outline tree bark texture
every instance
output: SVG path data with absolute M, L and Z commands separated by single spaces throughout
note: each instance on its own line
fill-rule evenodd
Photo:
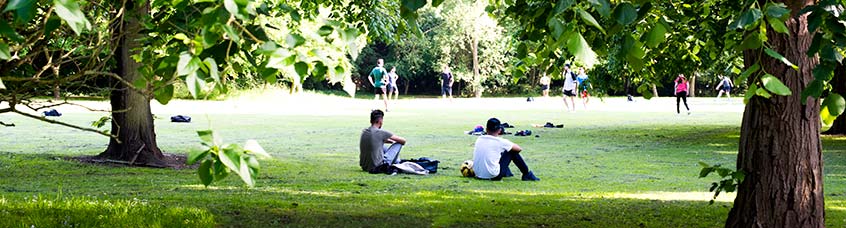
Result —
M 656 97 L 660 97 L 659 96 L 657 89 L 657 86 L 654 84 L 653 83 L 651 87 L 652 89 L 653 97 L 658 98 Z
M 842 77 L 846 74 L 846 65 L 840 64 L 835 69 L 835 76 L 831 82 L 833 92 L 842 95 L 846 95 L 846 78 Z M 845 115 L 840 115 L 832 124 L 832 126 L 826 131 L 821 134 L 829 135 L 842 135 L 846 134 L 846 119 Z
M 749 50 L 743 53 L 746 67 L 760 61 L 762 69 L 780 79 L 793 93 L 789 96 L 774 96 L 768 99 L 757 96 L 751 99 L 745 108 L 741 129 L 737 167 L 746 173 L 745 181 L 740 184 L 736 198 L 725 227 L 824 227 L 824 212 L 822 158 L 820 138 L 819 101 L 809 98 L 806 106 L 802 105 L 800 92 L 813 80 L 812 68 L 818 63 L 818 59 L 806 56 L 813 35 L 807 31 L 807 15 L 794 15 L 805 6 L 814 3 L 810 0 L 783 1 L 794 14 L 786 23 L 791 35 L 775 33 L 772 29 L 767 33 L 771 48 L 783 54 L 786 58 L 800 67 L 797 71 L 757 50 Z
M 166 158 L 157 146 L 152 114 L 150 108 L 150 98 L 128 87 L 120 82 L 114 82 L 110 97 L 112 109 L 112 134 L 116 134 L 119 141 L 112 138 L 106 150 L 99 155 L 100 158 L 127 163 L 131 165 L 137 165 L 159 167 L 167 167 L 168 163 Z M 118 42 L 115 55 L 117 60 L 116 74 L 120 75 L 124 81 L 133 82 L 137 79 L 143 77 L 137 70 L 143 65 L 130 57 L 137 52 L 141 45 L 140 39 L 144 36 L 141 32 L 142 26 L 139 18 L 149 13 L 148 3 L 139 4 L 138 2 L 128 1 L 126 13 L 122 21 L 122 25 L 118 25 L 114 30 L 115 36 L 121 37 Z M 128 9 L 134 5 L 134 9 Z

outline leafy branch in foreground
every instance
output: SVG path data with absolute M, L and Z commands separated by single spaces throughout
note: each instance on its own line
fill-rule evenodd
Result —
M 258 158 L 271 158 L 255 140 L 247 140 L 243 147 L 237 144 L 224 144 L 219 136 L 211 130 L 204 130 L 196 132 L 202 141 L 202 145 L 204 150 L 191 152 L 188 157 L 186 163 L 191 165 L 201 161 L 198 171 L 198 175 L 201 181 L 205 186 L 209 186 L 212 182 L 222 180 L 232 172 L 240 176 L 243 182 L 253 188 L 255 181 L 255 177 L 258 173 L 260 168 Z
M 742 183 L 745 177 L 745 173 L 741 170 L 734 170 L 722 167 L 718 164 L 711 166 L 703 162 L 699 162 L 699 165 L 703 167 L 700 172 L 699 178 L 707 177 L 711 173 L 716 172 L 720 176 L 721 180 L 718 182 L 712 182 L 712 186 L 708 191 L 715 192 L 714 196 L 709 202 L 709 204 L 713 204 L 715 199 L 718 197 L 721 192 L 734 192 L 739 184 Z

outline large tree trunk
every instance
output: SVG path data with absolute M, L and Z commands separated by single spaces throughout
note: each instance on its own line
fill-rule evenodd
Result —
M 119 141 L 111 139 L 106 150 L 99 155 L 100 158 L 115 162 L 123 162 L 133 165 L 140 165 L 158 167 L 168 167 L 168 162 L 157 145 L 150 105 L 151 99 L 119 82 L 114 82 L 110 97 L 112 109 L 112 134 L 116 134 Z M 130 57 L 137 53 L 140 46 L 139 38 L 144 37 L 141 33 L 142 26 L 138 18 L 144 16 L 149 13 L 149 6 L 147 2 L 137 6 L 138 2 L 129 1 L 127 4 L 126 15 L 123 19 L 123 26 L 115 28 L 115 36 L 122 37 L 118 42 L 115 55 L 117 62 L 116 74 L 120 75 L 125 82 L 133 82 L 142 76 L 138 70 L 142 65 Z
M 846 77 L 842 77 L 846 74 L 846 65 L 838 64 L 835 70 L 835 76 L 831 82 L 833 92 L 842 95 L 846 95 Z M 840 115 L 832 124 L 831 128 L 821 134 L 832 135 L 842 135 L 846 134 L 846 115 Z
M 807 105 L 802 105 L 800 92 L 813 80 L 812 69 L 819 60 L 805 55 L 813 37 L 807 30 L 807 17 L 804 15 L 790 18 L 786 23 L 791 35 L 778 34 L 771 30 L 768 34 L 770 47 L 782 54 L 789 60 L 799 66 L 799 72 L 757 50 L 747 51 L 743 54 L 747 68 L 759 60 L 763 69 L 777 77 L 794 92 L 791 96 L 774 96 L 768 99 L 757 96 L 751 99 L 745 109 L 741 130 L 737 168 L 746 172 L 745 181 L 740 184 L 734 204 L 727 220 L 726 227 L 824 227 L 823 175 L 821 145 L 819 137 L 820 127 L 819 102 L 809 98 Z M 807 5 L 813 4 L 813 0 L 790 0 L 784 1 L 794 14 Z

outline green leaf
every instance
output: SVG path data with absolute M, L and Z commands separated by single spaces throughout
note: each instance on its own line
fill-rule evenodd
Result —
M 770 56 L 781 61 L 785 64 L 791 67 L 795 70 L 798 70 L 799 68 L 777 52 L 769 48 L 765 48 L 765 53 Z
M 516 54 L 517 59 L 523 59 L 527 57 L 528 53 L 527 46 L 525 42 L 522 42 L 518 45 L 517 49 Z
M 6 88 L 2 81 L 2 79 L 0 79 L 0 90 L 5 90 Z
M 658 45 L 666 40 L 666 36 L 667 30 L 661 23 L 655 23 L 655 24 L 651 30 L 646 34 L 646 45 L 651 48 L 656 48 Z
M 781 20 L 777 18 L 768 18 L 767 20 L 772 28 L 777 32 L 785 34 L 789 34 L 789 32 L 784 22 Z
M 758 96 L 760 96 L 768 99 L 772 97 L 772 95 L 763 88 L 757 88 L 759 89 L 755 90 L 755 94 Z
M 196 72 L 200 67 L 201 62 L 199 58 L 192 56 L 189 52 L 184 52 L 179 56 L 179 60 L 177 64 L 177 76 L 182 76 L 191 74 Z
M 244 146 L 244 150 L 256 155 L 261 158 L 270 158 L 271 156 L 260 146 L 256 140 L 250 139 L 245 142 Z
M 699 176 L 701 178 L 707 177 L 709 174 L 715 170 L 713 167 L 705 167 L 701 169 Z
M 426 5 L 427 1 L 425 0 L 402 0 L 402 6 L 406 8 L 411 11 L 416 11 Z
M 777 18 L 781 18 L 783 19 L 790 15 L 790 10 L 785 7 L 787 6 L 783 3 L 778 3 L 774 4 L 772 3 L 768 3 L 766 7 L 766 12 L 768 17 Z
M 778 95 L 787 96 L 791 95 L 792 93 L 790 89 L 786 86 L 777 78 L 770 74 L 766 74 L 760 78 L 765 88 L 769 91 L 774 93 Z
M 299 46 L 305 43 L 305 39 L 300 35 L 296 34 L 288 34 L 288 36 L 286 36 L 286 43 L 290 48 L 294 48 Z
M 9 46 L 5 42 L 1 42 L 0 40 L 0 59 L 5 60 L 9 60 L 11 59 L 11 55 Z
M 198 175 L 201 181 L 205 186 L 209 186 L 213 180 L 213 178 L 211 174 L 211 167 L 212 163 L 210 160 L 206 160 L 201 163 L 201 164 L 198 169 Z
M 202 130 L 197 132 L 198 135 L 202 141 L 209 145 L 218 145 L 214 142 L 216 141 L 215 139 L 216 137 L 213 131 L 211 130 Z
M 171 99 L 173 98 L 174 90 L 174 86 L 172 85 L 168 85 L 161 88 L 154 90 L 154 97 L 160 104 L 164 105 L 168 104 Z
M 230 40 L 240 45 L 240 42 L 241 38 L 238 31 L 237 31 L 232 27 L 229 25 L 225 25 L 227 24 L 223 25 L 223 28 Z
M 225 148 L 223 148 L 222 153 L 219 154 L 219 158 L 222 163 L 229 169 L 235 172 L 236 174 L 241 175 L 240 171 L 240 167 L 241 155 L 242 151 L 238 150 L 239 148 L 233 144 Z
M 840 115 L 843 114 L 844 110 L 846 110 L 846 99 L 845 99 L 840 95 L 836 93 L 830 93 L 824 100 L 822 104 L 822 106 L 828 107 L 827 111 L 829 112 L 830 116 L 835 116 L 835 117 Z
M 576 33 L 573 35 L 571 35 L 569 41 L 568 39 L 567 45 L 569 52 L 574 54 L 576 60 L 584 64 L 588 68 L 592 68 L 597 60 L 597 55 L 591 48 L 587 42 L 582 36 L 581 33 Z
M 324 25 L 320 27 L 317 32 L 320 36 L 326 36 L 330 35 L 334 31 L 333 27 L 326 25 Z
M 807 104 L 808 97 L 810 97 L 819 98 L 824 90 L 824 82 L 818 79 L 814 79 L 808 86 L 808 87 L 803 90 L 801 94 L 801 100 L 803 105 Z
M 31 4 L 34 3 L 34 0 L 10 0 L 7 4 L 5 9 L 3 11 L 4 13 L 12 10 L 16 10 Z
M 77 35 L 81 34 L 83 31 L 91 29 L 91 25 L 90 23 L 80 9 L 79 5 L 76 0 L 54 0 L 54 5 L 55 13 L 66 22 Z
M 194 99 L 198 98 L 205 84 L 203 80 L 199 78 L 199 77 L 196 71 L 189 74 L 185 77 L 185 82 L 187 86 L 187 89 Z
M 27 3 L 23 5 L 15 10 L 15 23 L 19 25 L 23 25 L 31 21 L 36 15 L 38 10 L 36 7 L 36 1 L 32 0 L 21 0 L 26 2 Z
M 751 9 L 745 12 L 744 13 L 738 20 L 735 29 L 744 29 L 751 28 L 755 27 L 753 25 L 758 22 L 761 18 L 762 17 L 762 13 L 759 9 L 755 8 L 751 8 Z
M 574 0 L 558 0 L 555 7 L 555 15 L 561 14 L 574 4 Z
M 219 159 L 217 161 L 216 159 L 212 167 L 214 175 L 214 179 L 217 180 L 221 180 L 227 177 L 229 173 L 229 169 L 225 167 L 222 162 L 221 163 Z
M 748 104 L 750 100 L 754 97 L 755 93 L 755 92 L 758 89 L 757 84 L 753 83 L 752 83 L 750 87 L 747 90 L 744 96 L 744 104 Z
M 738 51 L 741 51 L 749 49 L 758 49 L 762 47 L 763 46 L 763 42 L 760 37 L 758 32 L 750 32 L 752 33 L 748 34 L 738 47 Z
M 192 165 L 198 161 L 204 158 L 209 154 L 209 150 L 194 150 L 196 151 L 191 151 L 188 156 L 186 162 L 187 165 Z
M 611 4 L 609 0 L 588 0 L 602 17 L 609 18 L 611 15 Z
M 213 58 L 209 57 L 207 57 L 203 62 L 207 68 L 208 70 L 209 75 L 212 79 L 214 81 L 218 83 L 220 82 L 220 76 L 217 63 L 216 62 Z
M 613 16 L 618 23 L 622 25 L 628 25 L 634 22 L 637 17 L 637 11 L 631 3 L 625 2 L 624 3 L 618 4 L 615 8 L 614 13 L 613 11 Z
M 300 77 L 305 78 L 308 74 L 308 70 L 309 68 L 307 63 L 303 62 L 298 62 L 294 64 L 294 67 L 296 72 Z
M 557 40 L 563 39 L 562 35 L 563 35 L 565 30 L 564 25 L 558 18 L 553 18 L 548 21 L 548 27 L 551 29 L 553 38 Z M 525 43 L 521 43 L 522 46 Z M 524 54 L 523 59 L 525 56 Z
M 708 165 L 708 164 L 701 161 L 697 163 L 704 168 L 706 167 L 710 167 L 710 165 Z
M 249 165 L 244 156 L 241 156 L 237 159 L 239 159 L 238 165 L 239 165 L 239 172 L 235 172 L 241 177 L 242 181 L 248 185 L 249 187 L 253 187 L 254 186 L 254 182 L 252 174 L 251 174 Z
M 18 42 L 24 42 L 24 37 L 19 34 L 11 27 L 9 23 L 2 19 L 0 19 L 0 35 L 10 39 L 11 41 Z
M 252 156 L 247 156 L 245 159 L 247 165 L 249 169 L 252 176 L 253 176 L 257 175 L 259 170 L 260 170 L 260 164 L 256 158 Z
M 445 1 L 443 0 L 433 0 L 432 3 L 432 7 L 437 7 Z
M 47 21 L 44 28 L 44 33 L 45 35 L 49 35 L 58 28 L 61 24 L 61 20 L 59 17 L 55 16 L 50 16 Z
M 589 13 L 581 9 L 578 9 L 578 12 L 582 19 L 588 24 L 598 29 L 603 33 L 605 33 L 604 29 L 601 26 L 593 16 Z
M 738 83 L 745 81 L 749 76 L 755 73 L 760 70 L 760 66 L 757 62 L 756 64 L 754 64 L 745 70 L 737 80 Z

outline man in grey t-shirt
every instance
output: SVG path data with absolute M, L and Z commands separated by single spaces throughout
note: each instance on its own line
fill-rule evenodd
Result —
M 360 165 L 363 170 L 372 173 L 391 173 L 390 166 L 399 162 L 399 153 L 402 147 L 406 143 L 405 139 L 390 132 L 382 129 L 384 113 L 380 110 L 373 110 L 370 115 L 370 120 L 371 126 L 367 128 L 363 129 L 360 140 Z M 387 143 L 392 145 L 385 145 Z

